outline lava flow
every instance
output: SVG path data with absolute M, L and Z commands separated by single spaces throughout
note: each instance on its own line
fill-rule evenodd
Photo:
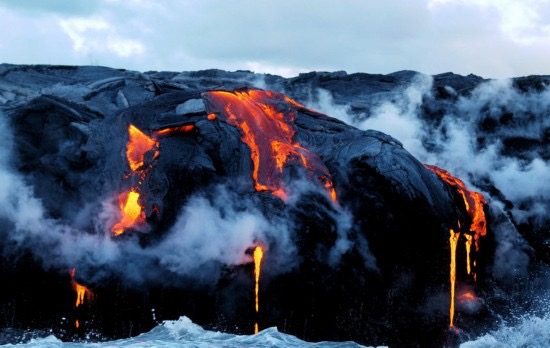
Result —
M 86 287 L 76 282 L 75 277 L 76 270 L 77 269 L 73 268 L 70 273 L 71 277 L 71 284 L 77 295 L 75 306 L 75 307 L 79 307 L 82 303 L 83 304 L 86 298 L 90 299 L 93 297 L 93 293 Z
M 120 211 L 122 215 L 120 221 L 115 224 L 112 228 L 112 231 L 115 236 L 121 235 L 126 229 L 143 222 L 145 218 L 145 215 L 139 202 L 140 194 L 134 190 L 130 190 L 130 191 L 120 194 L 118 198 Z
M 333 186 L 331 175 L 318 156 L 304 148 L 294 140 L 295 131 L 293 124 L 296 114 L 296 109 L 302 106 L 281 93 L 259 90 L 252 90 L 220 91 L 203 92 L 209 115 L 222 113 L 228 122 L 241 130 L 242 141 L 250 148 L 253 165 L 253 176 L 256 191 L 268 191 L 285 201 L 287 197 L 287 191 L 282 187 L 283 173 L 285 165 L 290 162 L 298 164 L 306 169 L 308 178 L 321 182 L 333 201 L 336 202 L 336 193 Z
M 193 131 L 196 127 L 192 124 L 161 129 L 154 132 L 152 136 L 148 136 L 131 123 L 128 128 L 128 132 L 129 140 L 127 144 L 126 157 L 132 173 L 127 177 L 132 179 L 137 178 L 137 182 L 131 190 L 121 193 L 118 197 L 119 206 L 121 218 L 111 229 L 113 235 L 118 236 L 124 233 L 125 230 L 139 224 L 145 222 L 145 214 L 142 206 L 139 202 L 140 194 L 138 189 L 149 173 L 150 166 L 145 166 L 145 157 L 147 153 L 152 151 L 152 160 L 158 158 L 160 154 L 158 137 L 165 137 Z
M 451 253 L 450 270 L 450 294 L 451 292 L 450 301 L 450 308 L 449 312 L 450 320 L 450 327 L 454 327 L 454 320 L 455 298 L 456 272 L 456 249 L 460 233 L 454 232 L 451 228 L 450 233 L 450 239 L 449 237 Z
M 472 220 L 469 230 L 475 232 L 474 237 L 477 252 L 479 249 L 479 238 L 485 236 L 486 236 L 486 220 L 484 211 L 485 199 L 481 193 L 468 190 L 463 181 L 453 176 L 447 171 L 432 165 L 425 165 L 425 167 L 435 173 L 448 184 L 459 192 L 463 198 L 467 210 Z
M 159 154 L 158 147 L 159 145 L 157 140 L 150 137 L 145 134 L 135 126 L 131 124 L 128 129 L 129 139 L 127 145 L 126 156 L 130 167 L 132 171 L 136 171 L 141 168 L 144 164 L 145 154 L 150 151 L 154 151 L 153 158 L 157 158 Z
M 86 287 L 76 282 L 75 277 L 76 270 L 77 269 L 73 268 L 70 273 L 71 277 L 71 285 L 76 293 L 76 298 L 75 307 L 77 308 L 85 302 L 85 299 L 92 299 L 93 297 L 93 293 Z M 80 326 L 80 323 L 78 319 L 75 320 L 75 326 L 77 330 Z
M 257 314 L 259 311 L 259 283 L 261 267 L 261 263 L 263 256 L 263 251 L 261 247 L 257 246 L 254 251 L 253 255 L 255 268 L 254 270 L 255 278 L 255 308 Z M 255 326 L 255 334 L 258 333 L 258 324 L 256 321 Z
M 425 167 L 439 176 L 444 181 L 459 192 L 463 199 L 467 211 L 471 218 L 470 230 L 465 233 L 466 265 L 468 275 L 473 274 L 474 281 L 478 279 L 475 271 L 472 271 L 471 256 L 472 232 L 475 243 L 476 251 L 479 251 L 479 239 L 486 235 L 486 222 L 484 210 L 485 200 L 482 194 L 477 192 L 471 191 L 467 189 L 463 181 L 453 176 L 447 171 L 432 165 L 425 165 Z M 450 233 L 451 262 L 450 267 L 451 298 L 450 309 L 450 327 L 454 327 L 455 288 L 456 278 L 456 249 L 461 232 L 454 232 L 451 228 Z M 474 260 L 473 264 L 475 270 L 476 261 Z M 460 226 L 460 222 L 457 224 Z

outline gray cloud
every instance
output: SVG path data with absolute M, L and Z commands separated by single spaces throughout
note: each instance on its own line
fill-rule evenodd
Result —
M 543 73 L 547 70 L 545 59 L 550 53 L 547 41 L 549 24 L 543 15 L 545 1 L 530 6 L 518 4 L 474 1 L 466 4 L 453 1 L 367 1 L 317 1 L 314 7 L 308 2 L 289 1 L 263 2 L 247 0 L 224 2 L 216 0 L 196 1 L 103 0 L 95 2 L 36 1 L 32 2 L 0 1 L 0 10 L 7 33 L 0 41 L 0 53 L 5 61 L 13 63 L 96 64 L 139 70 L 194 70 L 207 68 L 246 69 L 291 75 L 310 70 L 342 70 L 386 73 L 404 69 L 411 69 L 430 74 L 451 71 L 463 74 L 473 73 L 487 77 L 499 77 Z M 80 37 L 75 38 L 74 31 L 79 21 L 103 23 L 104 29 L 81 30 Z

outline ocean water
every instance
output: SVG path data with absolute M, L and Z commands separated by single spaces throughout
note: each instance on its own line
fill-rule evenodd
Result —
M 25 343 L 1 345 L 1 347 L 33 347 L 48 348 L 95 347 L 99 348 L 116 347 L 144 348 L 157 347 L 193 347 L 197 348 L 218 347 L 260 347 L 289 347 L 344 348 L 366 347 L 353 342 L 322 342 L 312 343 L 301 340 L 294 336 L 282 333 L 275 328 L 268 328 L 255 335 L 237 335 L 211 331 L 206 330 L 195 324 L 188 317 L 182 317 L 178 320 L 164 321 L 151 331 L 132 338 L 96 343 L 87 343 L 63 342 L 53 335 L 37 339 L 32 339 Z M 459 348 L 506 348 L 510 347 L 539 348 L 550 348 L 550 313 L 541 317 L 533 316 L 524 316 L 514 325 L 502 325 L 499 329 L 467 342 L 461 344 Z
M 353 342 L 324 342 L 312 343 L 301 340 L 294 336 L 282 333 L 275 328 L 268 328 L 255 335 L 237 335 L 211 331 L 206 330 L 195 324 L 188 317 L 182 317 L 178 320 L 163 322 L 149 332 L 131 338 L 99 343 L 81 343 L 63 342 L 54 336 L 37 339 L 33 339 L 26 343 L 1 345 L 4 347 L 24 347 L 57 348 L 96 347 L 100 348 L 115 347 L 146 348 L 157 347 L 192 347 L 196 348 L 219 347 L 235 348 L 240 347 L 287 347 L 348 348 L 365 347 Z
M 514 325 L 502 325 L 499 329 L 486 334 L 474 340 L 461 344 L 459 348 L 506 348 L 510 347 L 537 348 L 550 348 L 550 313 L 542 317 L 532 316 L 525 316 L 521 318 L 518 324 Z

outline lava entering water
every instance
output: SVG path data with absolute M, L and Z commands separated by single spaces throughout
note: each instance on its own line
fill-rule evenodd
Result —
M 302 106 L 281 93 L 259 90 L 237 90 L 232 92 L 224 91 L 216 91 L 206 92 L 202 94 L 205 99 L 209 115 L 222 113 L 228 122 L 241 130 L 242 141 L 247 144 L 250 149 L 254 169 L 252 174 L 256 191 L 268 191 L 285 201 L 287 197 L 287 193 L 282 185 L 284 167 L 290 162 L 298 164 L 305 168 L 308 178 L 321 182 L 333 201 L 336 202 L 336 192 L 333 187 L 331 175 L 318 156 L 304 148 L 294 140 L 295 130 L 293 126 L 297 108 Z
M 259 311 L 259 284 L 261 267 L 261 263 L 263 256 L 263 251 L 261 247 L 257 246 L 254 251 L 253 255 L 255 268 L 254 267 L 255 281 L 255 308 L 257 314 Z M 258 324 L 256 321 L 255 326 L 255 333 L 258 333 Z

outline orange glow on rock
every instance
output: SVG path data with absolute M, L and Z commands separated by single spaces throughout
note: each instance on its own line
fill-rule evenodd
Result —
M 295 109 L 304 107 L 281 93 L 259 90 L 237 90 L 232 92 L 224 91 L 213 91 L 203 93 L 209 114 L 223 114 L 228 122 L 240 129 L 242 141 L 248 145 L 253 166 L 253 178 L 256 191 L 267 191 L 284 200 L 288 196 L 282 184 L 284 168 L 290 162 L 297 164 L 306 169 L 306 175 L 311 179 L 324 178 L 323 185 L 328 192 L 332 200 L 336 202 L 336 193 L 333 187 L 331 175 L 318 156 L 301 146 L 298 142 L 294 141 L 295 130 L 293 124 L 297 113 Z
M 215 120 L 217 118 L 216 114 L 212 113 L 210 113 L 207 115 L 207 119 L 210 121 L 212 121 Z
M 196 128 L 195 127 L 194 125 L 184 125 L 182 126 L 166 128 L 156 131 L 155 134 L 159 136 L 168 136 L 180 133 L 187 133 L 192 131 Z
M 154 139 L 150 137 L 145 134 L 135 126 L 131 124 L 128 129 L 129 139 L 127 146 L 126 154 L 129 166 L 133 172 L 141 168 L 144 164 L 145 154 L 150 151 L 154 151 L 153 158 L 157 158 L 159 154 L 158 147 L 158 142 Z
M 450 233 L 450 239 L 449 237 L 450 245 L 450 307 L 449 311 L 450 323 L 450 327 L 454 327 L 455 295 L 456 271 L 456 249 L 460 233 L 455 233 L 451 228 Z
M 76 298 L 75 307 L 79 307 L 80 305 L 84 304 L 85 300 L 85 299 L 89 299 L 93 298 L 93 293 L 86 287 L 78 283 L 75 279 L 75 274 L 76 270 L 74 267 L 71 272 L 71 284 L 76 293 L 77 297 Z
M 115 236 L 121 235 L 126 229 L 143 222 L 145 218 L 145 215 L 139 202 L 140 194 L 132 189 L 131 191 L 120 194 L 118 198 L 121 217 L 120 221 L 115 224 L 112 228 L 112 231 Z

